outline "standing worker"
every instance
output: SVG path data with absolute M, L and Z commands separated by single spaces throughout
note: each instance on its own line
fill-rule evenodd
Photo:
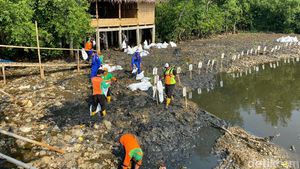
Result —
M 118 80 L 113 76 L 113 74 L 108 72 L 108 68 L 103 68 L 104 72 L 103 76 L 103 80 L 107 83 L 111 84 L 112 81 L 116 82 L 114 81 Z M 106 96 L 107 102 L 108 103 L 112 102 L 111 101 L 111 89 L 109 86 L 107 93 L 107 98 Z
M 93 43 L 92 39 L 89 38 L 87 42 L 85 44 L 85 48 L 84 48 L 88 55 L 90 57 L 93 53 L 92 48 L 93 50 Z
M 104 81 L 102 77 L 103 73 L 103 70 L 98 70 L 97 72 L 97 76 L 96 76 L 91 79 L 93 88 L 93 96 L 92 109 L 91 116 L 93 116 L 98 112 L 96 112 L 98 104 L 100 104 L 101 108 L 101 114 L 103 117 L 106 116 L 106 99 L 104 91 L 105 90 L 109 87 L 109 84 L 108 84 Z
M 100 67 L 102 63 L 99 57 L 95 51 L 94 51 L 92 55 L 92 60 L 91 69 L 90 78 L 92 78 L 96 76 L 97 76 L 97 72 Z
M 122 169 L 131 169 L 132 167 L 132 165 L 131 165 L 133 162 L 133 168 L 135 169 L 139 169 L 142 163 L 143 153 L 142 149 L 140 147 L 138 140 L 136 136 L 132 134 L 126 134 L 122 136 L 121 135 L 120 142 L 123 148 L 124 151 L 125 149 L 125 156 L 123 159 Z
M 137 74 L 140 74 L 141 72 L 141 63 L 142 61 L 139 50 L 138 48 L 135 53 L 132 55 L 131 62 L 131 70 L 133 70 L 134 66 L 138 69 L 137 72 Z
M 165 85 L 165 91 L 167 96 L 166 103 L 166 107 L 167 109 L 171 102 L 171 101 L 173 98 L 173 92 L 175 87 L 176 81 L 176 79 L 175 78 L 177 73 L 174 67 L 170 67 L 170 66 L 167 62 L 165 65 L 164 75 Z

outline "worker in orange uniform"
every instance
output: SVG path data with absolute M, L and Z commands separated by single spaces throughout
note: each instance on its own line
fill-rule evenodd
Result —
M 167 62 L 165 65 L 164 75 L 165 85 L 165 92 L 167 96 L 166 103 L 166 107 L 167 109 L 171 102 L 171 101 L 173 98 L 173 92 L 175 87 L 176 81 L 176 75 L 177 73 L 174 67 L 170 67 L 170 66 Z
M 142 149 L 141 149 L 136 136 L 132 134 L 126 134 L 122 136 L 121 135 L 120 142 L 123 148 L 124 151 L 125 149 L 125 155 L 122 166 L 122 169 L 131 169 L 133 164 L 134 169 L 139 169 L 142 163 L 143 153 Z
M 91 78 L 93 89 L 93 96 L 92 109 L 91 116 L 93 116 L 97 113 L 96 110 L 99 103 L 101 107 L 101 115 L 104 117 L 106 114 L 106 99 L 104 91 L 109 87 L 109 83 L 108 85 L 102 78 L 103 70 L 98 70 L 97 74 L 98 75 L 92 78 Z
M 111 84 L 113 82 L 117 81 L 117 80 L 113 75 L 112 73 L 108 72 L 108 68 L 104 67 L 106 68 L 103 68 L 104 72 L 103 76 L 102 76 L 106 83 Z M 107 98 L 107 103 L 110 103 L 111 101 L 111 89 L 109 86 L 107 93 L 106 100 Z
M 89 38 L 87 42 L 85 44 L 85 48 L 84 48 L 88 55 L 90 57 L 93 53 L 92 48 L 93 50 L 93 40 Z

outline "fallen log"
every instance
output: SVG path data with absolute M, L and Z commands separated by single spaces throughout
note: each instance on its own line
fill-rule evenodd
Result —
M 51 146 L 45 143 L 40 142 L 26 138 L 15 134 L 10 132 L 8 132 L 4 130 L 0 129 L 0 133 L 6 135 L 22 140 L 30 143 L 38 145 L 44 147 L 48 148 L 50 150 L 58 152 L 62 154 L 66 153 L 65 152 L 64 150 Z

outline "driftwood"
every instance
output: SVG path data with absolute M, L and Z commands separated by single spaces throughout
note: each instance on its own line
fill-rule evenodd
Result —
M 26 138 L 15 134 L 10 132 L 8 132 L 4 130 L 0 129 L 0 133 L 2 133 L 2 134 L 10 136 L 24 141 L 34 144 L 44 147 L 48 148 L 50 150 L 58 152 L 62 154 L 66 153 L 65 152 L 64 150 L 51 146 L 45 143 L 40 142 Z
M 20 161 L 8 156 L 1 153 L 0 154 L 0 158 L 7 160 L 7 161 L 16 165 L 22 167 L 26 169 L 36 169 L 36 168 L 29 165 L 25 163 Z

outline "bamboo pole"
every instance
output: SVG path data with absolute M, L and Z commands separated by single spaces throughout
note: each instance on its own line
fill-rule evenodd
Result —
M 5 66 L 2 66 L 2 71 L 4 84 L 6 84 L 6 79 L 5 70 Z
M 20 167 L 22 167 L 26 169 L 36 169 L 36 168 L 29 165 L 25 163 L 20 161 L 8 156 L 1 153 L 0 154 L 0 158 L 7 160 L 7 161 L 16 165 Z
M 99 21 L 98 6 L 98 1 L 96 1 L 96 18 L 97 22 L 96 33 L 96 49 L 97 51 L 100 50 L 100 44 L 99 29 Z
M 35 47 L 21 46 L 11 45 L 0 45 L 0 47 L 5 48 L 12 48 L 27 49 L 37 49 L 39 48 Z M 78 49 L 62 48 L 54 48 L 44 47 L 40 47 L 40 50 L 55 50 L 70 51 L 75 51 L 80 50 L 82 49 Z M 92 50 L 95 51 L 97 50 Z
M 45 143 L 40 142 L 26 138 L 15 134 L 10 132 L 5 131 L 1 129 L 0 128 L 0 133 L 2 133 L 2 134 L 10 136 L 15 138 L 18 139 L 34 144 L 44 147 L 48 148 L 50 150 L 58 152 L 62 154 L 66 153 L 65 152 L 64 150 L 51 146 Z
M 41 78 L 44 79 L 44 76 L 42 70 L 41 59 L 40 52 L 39 41 L 39 37 L 37 36 L 39 36 L 38 32 L 38 28 L 37 21 L 35 21 L 36 34 L 37 48 L 38 54 L 39 64 L 40 70 Z
M 9 67 L 39 67 L 39 64 L 37 63 L 24 63 L 13 62 L 9 63 L 0 63 L 0 67 L 4 67 L 2 66 Z M 58 64 L 52 63 L 48 63 L 50 64 L 42 64 L 42 66 L 47 67 L 76 67 L 77 65 L 77 63 L 70 63 L 64 64 L 56 63 Z M 89 64 L 80 64 L 81 68 L 83 66 L 89 66 Z
M 79 56 L 79 49 L 76 54 L 77 64 L 77 71 L 79 72 L 80 71 L 80 67 Z

